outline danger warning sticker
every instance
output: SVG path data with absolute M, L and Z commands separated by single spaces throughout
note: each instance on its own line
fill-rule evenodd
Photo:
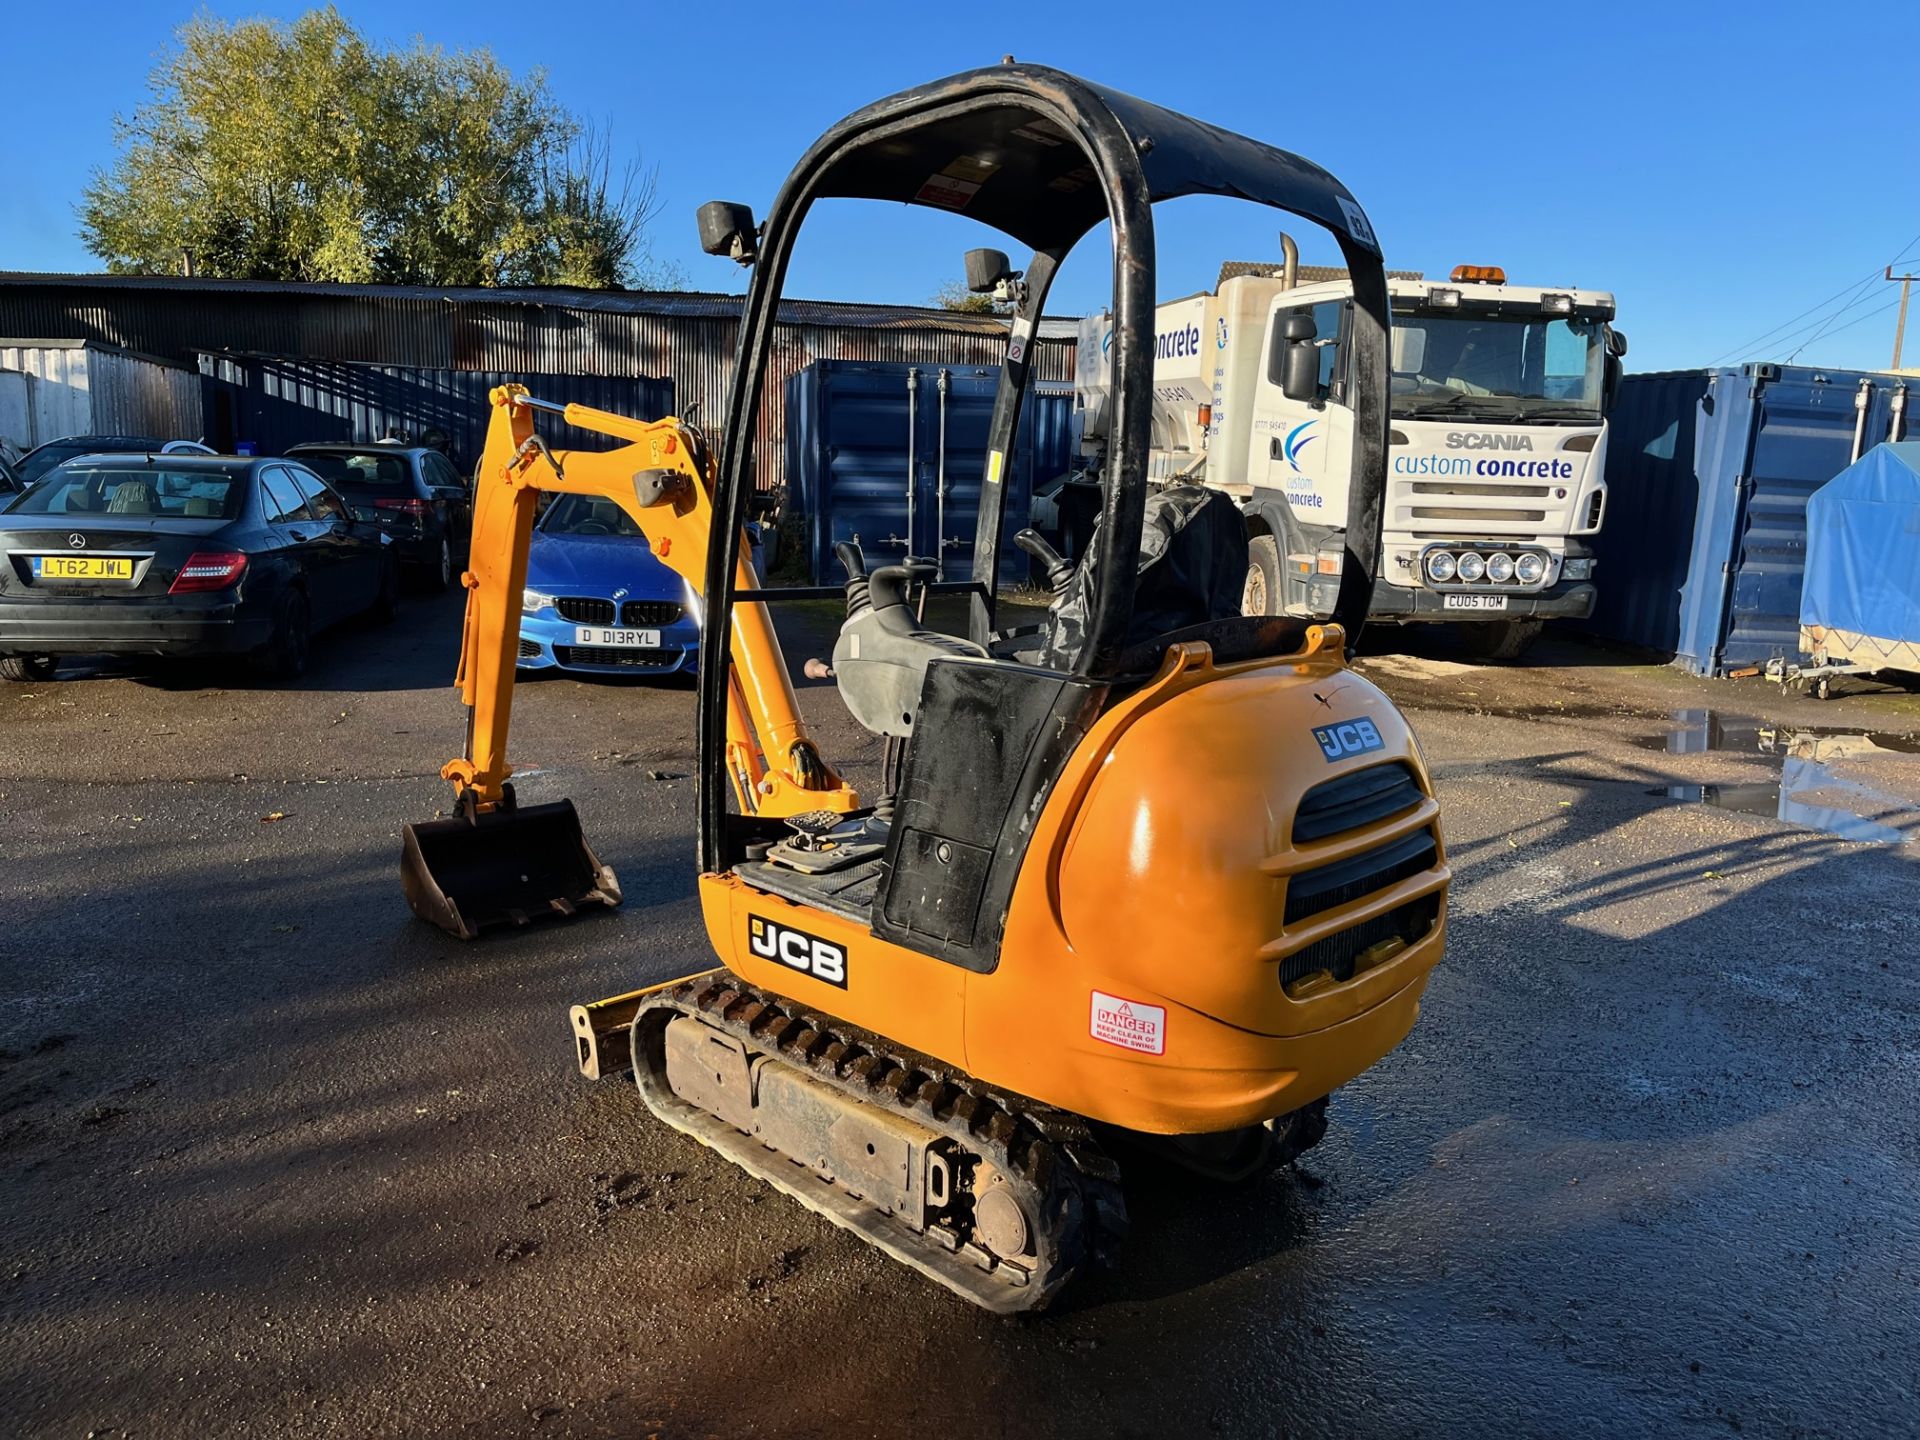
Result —
M 1095 990 L 1092 994 L 1090 1033 L 1096 1039 L 1127 1049 L 1157 1055 L 1165 1053 L 1166 1013 L 1164 1008 L 1144 1004 Z

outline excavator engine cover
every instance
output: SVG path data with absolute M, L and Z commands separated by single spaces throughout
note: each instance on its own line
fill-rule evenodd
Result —
M 529 806 L 503 805 L 496 810 L 409 825 L 403 831 L 402 881 L 407 900 L 416 915 L 466 940 L 492 925 L 522 925 L 539 918 L 571 916 L 584 905 L 619 906 L 623 896 L 613 871 L 601 863 L 587 843 L 571 800 Z

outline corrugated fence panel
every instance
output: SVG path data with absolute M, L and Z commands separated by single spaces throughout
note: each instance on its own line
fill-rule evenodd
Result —
M 93 425 L 98 433 L 150 434 L 167 438 L 200 439 L 204 433 L 202 402 L 198 377 L 190 371 L 139 356 L 95 348 L 88 351 L 88 370 L 93 399 Z
M 1678 644 L 1680 595 L 1687 576 L 1699 486 L 1694 471 L 1695 414 L 1708 385 L 1707 373 L 1694 371 L 1626 376 L 1609 417 L 1606 461 L 1607 507 L 1600 533 L 1595 538 L 1597 594 L 1593 616 L 1578 627 L 1598 636 L 1673 654 Z
M 28 435 L 11 437 L 24 449 L 63 436 L 103 433 L 93 424 L 93 404 L 87 376 L 89 349 L 79 346 L 0 345 L 0 367 L 22 372 L 31 377 L 28 387 Z
M 226 451 L 246 442 L 262 453 L 277 454 L 302 441 L 371 441 L 400 434 L 419 442 L 432 428 L 447 433 L 451 458 L 464 470 L 477 462 L 490 416 L 489 390 L 505 383 L 523 384 L 537 397 L 563 404 L 574 403 L 641 418 L 674 413 L 673 382 L 653 377 L 629 378 L 359 365 L 289 358 L 206 354 L 200 359 L 211 443 Z M 553 420 L 544 429 L 555 448 L 608 449 L 618 441 Z
M 202 435 L 199 381 L 191 371 L 147 357 L 91 343 L 65 341 L 44 344 L 0 343 L 0 368 L 20 371 L 32 377 L 28 387 L 28 435 L 9 437 L 25 446 L 67 436 L 90 434 L 131 434 L 194 440 Z

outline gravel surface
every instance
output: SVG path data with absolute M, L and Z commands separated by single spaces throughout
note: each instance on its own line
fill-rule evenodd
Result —
M 1438 642 L 1362 662 L 1409 709 L 1438 782 L 1455 877 L 1449 950 L 1410 1040 L 1333 1101 L 1330 1136 L 1295 1169 L 1220 1188 L 1141 1165 L 1128 1174 L 1134 1231 L 1122 1260 L 1046 1316 L 1005 1322 L 977 1313 L 648 1118 L 627 1085 L 582 1082 L 571 1068 L 565 1007 L 709 964 L 693 893 L 691 688 L 641 683 L 530 682 L 515 707 L 524 799 L 573 797 L 629 898 L 618 914 L 460 944 L 411 920 L 397 890 L 399 827 L 447 805 L 438 769 L 462 735 L 450 679 L 459 612 L 455 600 L 411 603 L 397 628 L 336 635 L 296 685 L 252 688 L 220 675 L 77 668 L 0 695 L 0 1382 L 10 1434 L 975 1435 L 1912 1434 L 1920 1373 L 1920 844 L 1856 842 L 1778 819 L 1667 797 L 1669 785 L 1767 791 L 1791 759 L 1833 760 L 1816 796 L 1796 770 L 1794 815 L 1867 814 L 1906 839 L 1920 798 L 1920 759 L 1898 747 L 1920 718 L 1914 696 L 1888 692 L 1821 705 L 1750 682 L 1701 682 L 1594 649 L 1548 644 L 1523 668 L 1457 665 Z M 874 762 L 825 688 L 805 694 L 831 756 Z M 1883 737 L 1815 752 L 1813 728 Z

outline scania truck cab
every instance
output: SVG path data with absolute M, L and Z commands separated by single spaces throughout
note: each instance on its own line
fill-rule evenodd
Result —
M 1625 350 L 1611 294 L 1594 290 L 1511 285 L 1498 268 L 1461 266 L 1442 283 L 1405 275 L 1391 280 L 1391 425 L 1379 568 L 1370 619 L 1388 623 L 1460 621 L 1470 649 L 1487 657 L 1516 658 L 1549 618 L 1589 616 L 1596 591 L 1590 540 L 1604 523 L 1606 416 Z M 1233 495 L 1247 518 L 1251 551 L 1244 604 L 1247 614 L 1321 614 L 1340 583 L 1353 420 L 1344 357 L 1352 286 L 1338 271 L 1323 279 L 1295 269 L 1228 265 L 1216 289 L 1157 307 L 1153 473 L 1165 484 L 1202 482 Z M 1104 315 L 1081 322 L 1076 382 L 1083 446 L 1097 468 L 1106 426 Z

